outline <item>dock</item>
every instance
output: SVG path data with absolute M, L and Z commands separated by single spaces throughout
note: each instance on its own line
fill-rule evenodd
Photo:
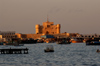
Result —
M 28 54 L 28 48 L 10 48 L 6 49 L 0 49 L 0 53 L 3 54 Z

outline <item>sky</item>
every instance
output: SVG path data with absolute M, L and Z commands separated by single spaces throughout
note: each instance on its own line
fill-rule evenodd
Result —
M 57 24 L 61 24 L 61 33 L 65 32 L 69 33 L 73 33 L 88 34 L 93 34 L 95 33 L 100 34 L 100 0 L 0 0 L 0 31 L 16 31 L 16 33 L 21 33 L 28 34 L 35 33 L 35 25 L 38 24 L 42 25 L 42 23 L 47 21 L 47 15 L 50 22 L 54 22 L 55 26 Z

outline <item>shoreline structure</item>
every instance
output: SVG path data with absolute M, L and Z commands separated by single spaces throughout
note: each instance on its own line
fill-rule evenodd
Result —
M 54 22 L 50 22 L 47 20 L 47 21 L 42 23 L 44 24 L 42 25 L 37 24 L 35 27 L 36 31 L 36 34 L 27 34 L 15 33 L 15 31 L 0 31 L 0 42 L 11 42 L 13 38 L 14 39 L 17 39 L 15 38 L 22 40 L 28 39 L 32 39 L 36 40 L 41 38 L 41 36 L 46 35 L 52 35 L 56 38 L 72 38 L 70 39 L 77 38 L 85 38 L 83 39 L 92 38 L 100 38 L 100 35 L 96 34 L 91 35 L 91 34 L 86 35 L 77 33 L 71 33 L 63 32 L 65 33 L 60 33 L 61 25 L 60 24 L 54 25 Z

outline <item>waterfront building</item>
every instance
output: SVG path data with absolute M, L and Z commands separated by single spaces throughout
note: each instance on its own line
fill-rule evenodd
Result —
M 54 25 L 54 22 L 49 22 L 47 19 L 47 22 L 43 22 L 43 25 L 36 24 L 38 25 L 35 26 L 36 32 L 36 34 L 59 34 L 60 32 L 60 24 Z
M 2 35 L 0 35 L 0 42 L 2 42 Z
M 2 39 L 2 35 L 0 35 L 0 39 Z
M 11 38 L 16 38 L 15 31 L 0 31 L 0 35 L 2 35 L 3 40 L 5 37 L 6 41 L 11 41 L 13 39 Z
M 27 34 L 16 33 L 14 34 L 18 37 L 16 38 L 23 39 L 27 39 Z
M 75 37 L 78 37 L 89 38 L 100 38 L 100 35 L 98 34 L 80 34 Z
M 14 35 L 18 36 L 16 37 L 22 40 L 27 39 L 31 39 L 29 38 L 33 39 L 36 39 L 41 38 L 39 37 L 43 35 L 41 34 L 25 34 L 17 33 Z
M 47 43 L 50 43 L 55 41 L 55 37 L 52 35 L 42 35 L 41 38 L 45 40 L 42 40 Z

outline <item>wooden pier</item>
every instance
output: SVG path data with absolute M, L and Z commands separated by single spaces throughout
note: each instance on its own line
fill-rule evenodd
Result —
M 28 48 L 11 48 L 7 49 L 0 49 L 0 53 L 3 54 L 28 54 Z

